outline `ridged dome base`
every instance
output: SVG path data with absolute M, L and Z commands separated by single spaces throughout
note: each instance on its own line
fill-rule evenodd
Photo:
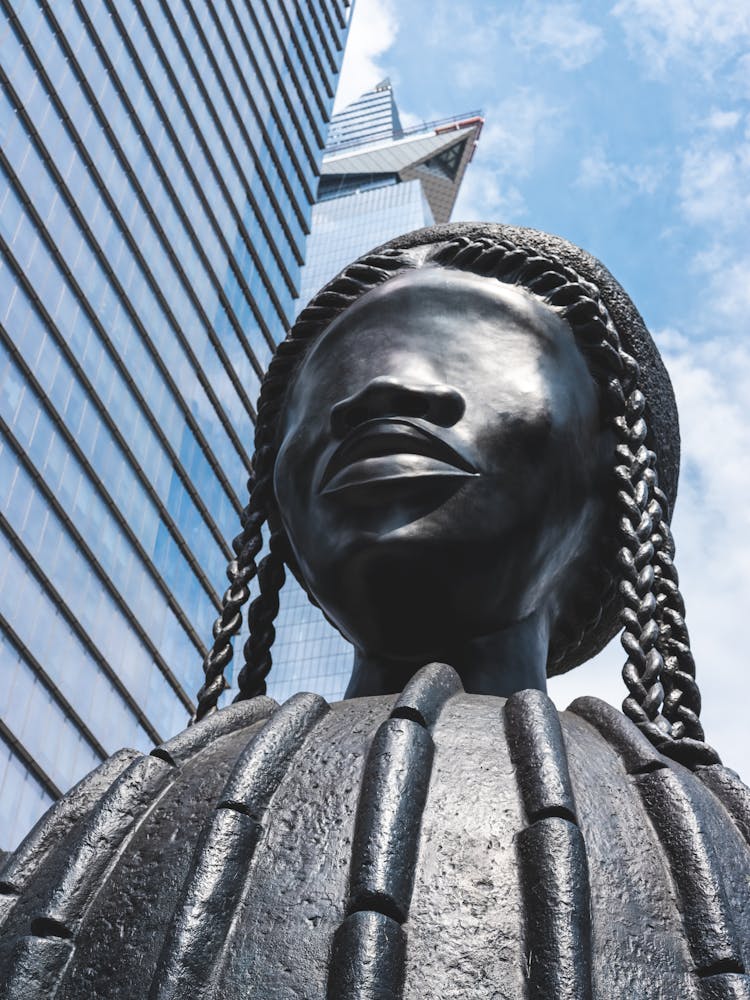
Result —
M 0 872 L 0 998 L 208 998 L 265 1000 L 399 998 L 406 1000 L 588 1000 L 750 1000 L 750 792 L 720 764 L 689 770 L 661 756 L 619 712 L 593 699 L 581 699 L 559 716 L 546 695 L 530 690 L 506 699 L 464 694 L 453 670 L 434 664 L 419 672 L 401 696 L 355 699 L 330 706 L 316 695 L 297 695 L 280 708 L 266 697 L 228 707 L 146 756 L 121 750 L 54 806 Z

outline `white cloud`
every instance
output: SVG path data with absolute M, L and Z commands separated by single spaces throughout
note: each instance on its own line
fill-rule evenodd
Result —
M 527 88 L 518 88 L 514 93 L 485 112 L 487 121 L 480 138 L 474 160 L 466 173 L 453 218 L 459 220 L 520 221 L 526 210 L 525 201 L 516 182 L 528 176 L 539 161 L 564 133 L 565 126 L 563 112 L 546 97 Z
M 736 111 L 717 109 L 713 109 L 704 121 L 705 128 L 717 131 L 723 131 L 735 128 L 741 119 L 740 113 Z
M 508 223 L 521 222 L 526 213 L 527 209 L 526 202 L 519 189 L 504 176 L 490 165 L 473 164 L 466 173 L 452 217 L 453 221 L 496 221 Z
M 508 40 L 524 55 L 533 54 L 555 62 L 566 71 L 584 67 L 600 54 L 606 44 L 602 29 L 586 20 L 582 12 L 582 5 L 572 0 L 527 0 L 522 4 L 513 4 L 513 10 L 488 9 L 486 5 L 455 4 L 455 0 L 436 0 L 432 5 L 430 22 L 426 27 L 427 43 L 432 46 L 450 47 L 452 58 L 451 72 L 465 84 L 472 82 L 481 83 L 487 76 L 487 63 Z
M 479 146 L 482 152 L 494 158 L 498 170 L 519 177 L 527 176 L 532 170 L 542 148 L 551 144 L 559 137 L 564 128 L 561 112 L 546 96 L 525 88 L 519 88 L 514 93 L 486 112 L 487 122 L 483 130 Z
M 665 168 L 659 157 L 652 158 L 650 162 L 632 163 L 616 163 L 609 159 L 603 147 L 596 146 L 582 158 L 577 182 L 581 187 L 590 188 L 606 187 L 627 197 L 635 195 L 649 195 L 655 192 L 664 178 Z
M 586 65 L 600 54 L 605 44 L 603 31 L 583 18 L 579 4 L 569 2 L 539 3 L 525 3 L 520 10 L 506 15 L 505 20 L 510 30 L 512 40 L 522 52 L 538 52 L 556 62 L 565 70 L 576 70 Z
M 710 323 L 714 328 L 732 331 L 735 336 L 744 338 L 747 334 L 748 318 L 750 314 L 750 253 L 747 248 L 743 250 L 729 242 L 715 245 L 697 256 L 692 266 L 705 290 L 700 318 L 703 325 Z
M 475 57 L 474 62 L 480 64 L 480 70 L 484 58 L 491 51 L 496 42 L 495 27 L 499 16 L 487 16 L 486 10 L 479 5 L 458 4 L 453 0 L 432 0 L 429 4 L 429 18 L 425 18 L 424 31 L 424 40 L 427 48 L 432 50 L 446 48 L 451 52 L 451 73 L 455 72 L 456 55 L 474 53 Z
M 673 61 L 687 61 L 695 74 L 710 77 L 730 60 L 745 52 L 750 38 L 750 5 L 744 0 L 618 0 L 611 12 L 620 22 L 630 49 L 644 61 L 648 74 L 657 77 L 664 77 Z
M 750 52 L 739 58 L 734 67 L 731 82 L 733 92 L 736 98 L 750 99 Z
M 406 129 L 422 124 L 425 119 L 408 110 L 402 110 L 399 106 L 399 116 L 402 127 Z
M 720 142 L 716 130 L 717 113 L 708 119 L 710 131 L 699 134 L 683 152 L 678 194 L 683 215 L 688 223 L 707 227 L 709 231 L 725 233 L 744 231 L 750 222 L 750 139 L 747 134 L 737 141 L 731 121 L 736 129 L 741 117 L 730 112 L 722 112 L 720 137 L 725 141 Z
M 387 74 L 381 63 L 381 58 L 393 44 L 398 33 L 399 24 L 395 0 L 356 0 L 336 97 L 335 110 L 339 110 L 379 83 Z
M 713 112 L 704 124 L 708 127 L 699 132 L 682 152 L 680 173 L 677 191 L 682 217 L 695 233 L 694 242 L 695 250 L 689 262 L 690 269 L 705 290 L 694 320 L 698 331 L 713 337 L 720 330 L 733 331 L 735 336 L 744 334 L 750 309 L 750 241 L 747 235 L 750 223 L 750 117 L 743 122 L 738 114 L 727 112 Z

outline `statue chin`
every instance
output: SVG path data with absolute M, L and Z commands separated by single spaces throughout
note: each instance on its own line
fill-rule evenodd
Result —
M 460 584 L 450 572 L 451 561 L 441 558 L 440 552 L 415 546 L 399 546 L 398 551 L 385 555 L 375 546 L 352 562 L 337 582 L 336 592 L 317 596 L 332 620 L 359 652 L 375 660 L 379 658 L 421 665 L 432 660 L 453 660 L 448 656 L 475 638 L 505 631 L 535 612 L 533 601 L 524 604 L 524 590 L 529 591 L 531 583 L 518 574 L 519 594 L 508 593 L 505 580 L 491 569 L 485 574 L 477 565 L 471 578 Z

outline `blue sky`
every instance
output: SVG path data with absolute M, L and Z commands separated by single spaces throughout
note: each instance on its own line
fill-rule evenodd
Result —
M 631 294 L 659 344 L 673 379 L 681 414 L 683 456 L 680 493 L 673 521 L 681 581 L 704 700 L 706 735 L 731 766 L 750 776 L 750 425 L 750 346 L 747 333 L 750 298 L 750 5 L 746 0 L 622 0 L 607 2 L 463 0 L 357 0 L 337 103 L 340 107 L 388 75 L 407 122 L 482 108 L 487 121 L 453 218 L 513 222 L 561 234 L 599 256 Z M 614 642 L 598 659 L 551 685 L 551 693 L 561 708 L 580 693 L 596 694 L 618 705 L 623 696 L 620 647 Z

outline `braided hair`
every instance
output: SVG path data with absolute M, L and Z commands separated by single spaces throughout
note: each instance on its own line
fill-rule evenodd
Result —
M 259 592 L 248 610 L 249 637 L 244 646 L 244 664 L 239 675 L 237 701 L 265 693 L 285 565 L 304 584 L 284 532 L 272 487 L 278 419 L 295 372 L 311 343 L 358 298 L 395 275 L 414 268 L 432 265 L 468 272 L 524 288 L 566 319 L 600 392 L 602 417 L 616 437 L 610 509 L 616 514 L 602 543 L 612 555 L 607 565 L 592 566 L 588 586 L 581 587 L 552 633 L 547 673 L 560 673 L 586 658 L 592 630 L 600 629 L 604 607 L 618 605 L 621 640 L 627 656 L 622 675 L 628 690 L 622 710 L 660 751 L 689 764 L 716 762 L 719 757 L 705 742 L 699 718 L 701 705 L 676 571 L 667 497 L 659 486 L 656 452 L 652 451 L 639 362 L 626 350 L 597 287 L 566 264 L 514 239 L 471 235 L 445 240 L 429 248 L 416 242 L 417 250 L 395 245 L 359 259 L 324 288 L 305 309 L 271 361 L 260 394 L 249 502 L 242 515 L 242 531 L 233 542 L 235 557 L 228 566 L 229 586 L 213 629 L 214 643 L 204 662 L 205 682 L 198 695 L 197 720 L 213 710 L 226 684 L 223 674 L 232 657 L 232 640 L 239 631 L 251 581 L 257 576 Z M 269 531 L 268 554 L 256 565 L 265 525 Z

